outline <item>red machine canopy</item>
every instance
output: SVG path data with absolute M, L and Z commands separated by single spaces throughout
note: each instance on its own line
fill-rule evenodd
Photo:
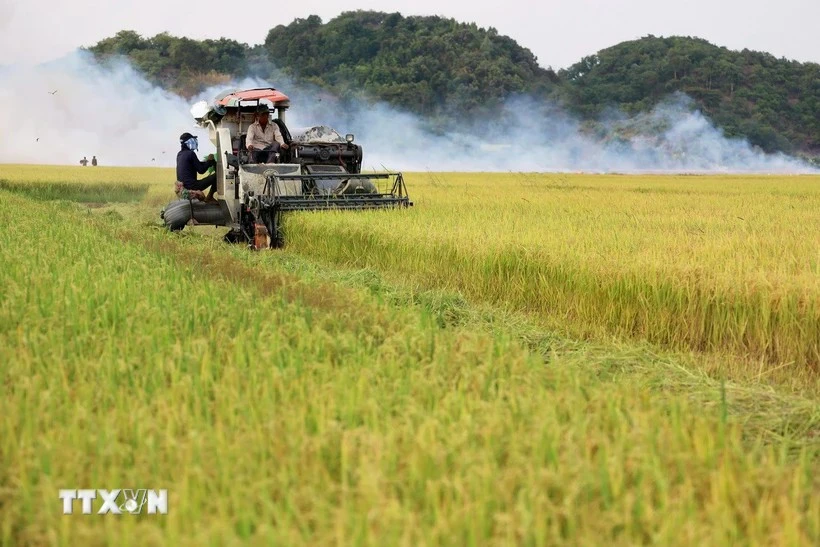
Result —
M 247 101 L 268 100 L 275 104 L 284 101 L 289 101 L 289 98 L 281 92 L 272 88 L 257 88 L 259 89 L 240 90 L 221 95 L 216 99 L 216 104 L 228 107 L 232 107 L 239 106 L 240 101 Z

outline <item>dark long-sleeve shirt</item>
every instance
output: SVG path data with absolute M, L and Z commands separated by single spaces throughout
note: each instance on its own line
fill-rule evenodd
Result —
M 199 160 L 194 151 L 187 149 L 180 151 L 177 156 L 177 163 L 176 172 L 177 180 L 183 183 L 186 188 L 197 181 L 197 174 L 203 174 L 207 171 L 211 164 L 209 161 L 203 162 Z

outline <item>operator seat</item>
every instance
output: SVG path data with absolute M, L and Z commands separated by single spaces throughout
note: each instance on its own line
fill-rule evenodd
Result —
M 246 146 L 246 133 L 244 133 L 239 136 L 238 143 L 238 147 L 237 154 L 240 163 L 251 163 L 251 159 L 250 154 Z
M 278 126 L 282 135 L 284 142 L 290 147 L 292 143 L 292 138 L 290 133 L 284 121 L 279 118 L 274 118 L 272 121 Z M 286 150 L 284 149 L 280 151 L 280 162 L 287 163 L 291 158 L 291 153 L 292 153 L 290 149 Z

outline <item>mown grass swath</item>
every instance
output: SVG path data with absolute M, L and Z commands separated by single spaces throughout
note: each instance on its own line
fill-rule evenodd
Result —
M 0 172 L 0 189 L 24 195 L 34 200 L 61 200 L 92 204 L 113 203 L 141 203 L 159 204 L 167 200 L 167 190 L 169 184 L 173 185 L 175 178 L 174 170 L 159 168 L 143 168 L 139 169 L 112 167 L 48 166 L 14 165 L 2 165 Z
M 139 202 L 148 189 L 143 185 L 129 184 L 111 184 L 107 185 L 93 184 L 61 183 L 44 183 L 33 185 L 31 183 L 11 182 L 4 180 L 0 180 L 0 190 L 5 190 L 25 195 L 35 200 L 62 200 L 90 203 Z

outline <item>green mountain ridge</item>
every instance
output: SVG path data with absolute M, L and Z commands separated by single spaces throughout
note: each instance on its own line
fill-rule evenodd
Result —
M 132 31 L 123 31 L 88 48 L 99 60 L 114 55 L 126 56 L 151 82 L 189 98 L 207 87 L 250 75 L 269 80 L 283 74 L 300 83 L 309 83 L 345 99 L 378 100 L 438 122 L 492 115 L 504 101 L 517 94 L 553 101 L 590 123 L 611 107 L 631 115 L 647 112 L 670 95 L 680 91 L 693 99 L 693 104 L 729 137 L 742 137 L 767 152 L 783 152 L 817 160 L 820 155 L 820 64 L 791 61 L 753 50 L 733 51 L 693 37 L 646 37 L 614 45 L 557 72 L 540 66 L 532 52 L 492 29 L 435 16 L 405 17 L 398 13 L 357 11 L 344 13 L 325 23 L 316 15 L 271 28 L 263 44 L 251 46 L 228 39 L 194 40 L 165 33 L 147 39 Z

